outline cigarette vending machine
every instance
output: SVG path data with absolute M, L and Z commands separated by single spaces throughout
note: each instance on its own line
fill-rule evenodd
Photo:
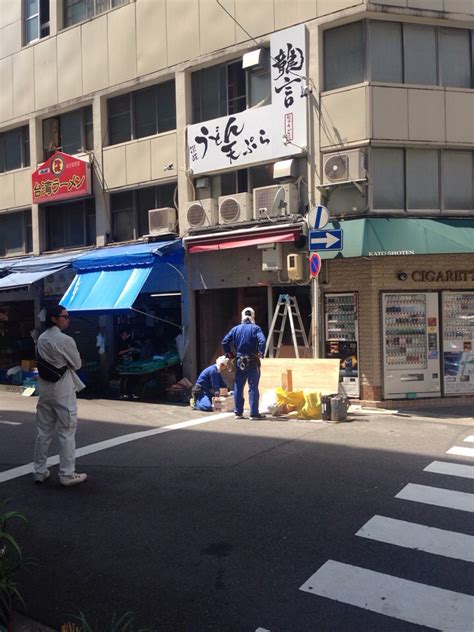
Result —
M 438 293 L 382 293 L 382 305 L 384 353 L 384 395 L 386 399 L 430 397 L 439 397 L 441 393 L 438 303 Z
M 442 314 L 444 395 L 449 396 L 464 394 L 474 394 L 474 292 L 456 292 L 444 291 L 442 295 Z
M 358 346 L 358 320 L 357 297 L 356 293 L 339 293 L 337 294 L 325 294 L 324 298 L 325 312 L 325 357 L 330 358 L 336 358 L 340 360 L 339 392 L 349 398 L 359 398 Z

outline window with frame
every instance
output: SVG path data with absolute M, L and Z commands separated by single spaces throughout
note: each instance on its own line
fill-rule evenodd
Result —
M 458 150 L 378 148 L 372 148 L 371 153 L 371 162 L 370 175 L 373 186 L 373 198 L 372 207 L 373 211 L 394 212 L 408 212 L 428 214 L 451 213 L 474 214 L 474 152 Z
M 119 6 L 126 4 L 128 4 L 129 0 L 64 0 L 63 8 L 64 22 L 64 28 L 91 18 L 104 12 Z
M 23 126 L 0 134 L 0 173 L 30 166 L 29 126 Z
M 466 29 L 419 24 L 371 20 L 352 23 L 324 31 L 324 90 L 330 90 L 359 83 L 365 80 L 390 83 L 425 85 L 466 88 L 474 87 L 473 53 L 474 31 Z
M 17 212 L 4 213 L 0 214 L 0 256 L 5 256 L 19 254 L 25 254 L 32 251 L 32 231 L 31 208 L 23 211 Z
M 107 101 L 109 145 L 112 145 L 157 134 L 176 129 L 176 106 L 175 81 L 173 80 L 137 91 L 111 98 Z
M 242 69 L 242 59 L 228 63 L 200 70 L 192 73 L 192 90 L 193 122 L 198 123 L 220 117 L 237 113 L 258 105 L 266 105 L 271 103 L 271 80 L 269 67 L 257 70 L 250 68 Z
M 47 160 L 55 151 L 59 150 L 68 154 L 74 154 L 93 149 L 93 135 L 92 106 L 87 106 L 47 119 L 43 120 L 43 146 L 44 160 Z
M 25 44 L 29 43 L 44 37 L 49 36 L 50 32 L 50 0 L 24 0 L 24 38 Z
M 44 216 L 46 240 L 46 250 L 57 250 L 66 248 L 70 248 L 95 244 L 96 240 L 95 203 L 94 198 L 89 198 L 75 202 L 69 202 L 44 206 Z
M 168 207 L 175 208 L 174 198 L 176 183 L 144 188 L 110 194 L 110 203 L 112 218 L 112 241 L 119 242 L 134 240 L 149 233 L 148 216 L 148 210 Z

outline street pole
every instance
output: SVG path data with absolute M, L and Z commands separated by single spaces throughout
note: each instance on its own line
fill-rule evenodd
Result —
M 312 305 L 312 338 L 313 358 L 320 358 L 319 347 L 319 323 L 320 319 L 319 300 L 319 286 L 318 277 L 313 277 L 311 283 Z

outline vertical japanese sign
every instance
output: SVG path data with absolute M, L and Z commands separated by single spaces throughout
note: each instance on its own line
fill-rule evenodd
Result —
M 257 162 L 304 153 L 307 142 L 307 41 L 307 33 L 304 24 L 272 34 L 270 44 L 271 104 L 189 126 L 187 132 L 188 154 L 188 165 L 195 175 L 229 167 L 238 167 Z
M 55 152 L 47 161 L 39 166 L 32 174 L 32 203 L 38 204 L 63 200 L 80 197 L 91 194 L 91 182 L 90 163 L 61 152 Z

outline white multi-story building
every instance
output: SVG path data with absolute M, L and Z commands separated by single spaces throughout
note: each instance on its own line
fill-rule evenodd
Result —
M 352 397 L 368 400 L 474 396 L 474 172 L 474 7 L 471 0 L 67 0 L 1 0 L 0 13 L 0 270 L 9 275 L 0 280 L 0 370 L 18 356 L 31 354 L 28 331 L 37 324 L 41 304 L 62 296 L 72 279 L 71 264 L 79 274 L 133 268 L 135 253 L 140 253 L 151 274 L 108 278 L 105 287 L 135 284 L 127 299 L 143 314 L 128 312 L 116 296 L 87 306 L 87 317 L 76 322 L 86 361 L 94 363 L 97 326 L 111 339 L 114 325 L 141 328 L 143 337 L 171 338 L 182 332 L 185 373 L 191 378 L 220 351 L 220 339 L 248 303 L 256 309 L 258 321 L 267 329 L 279 294 L 295 294 L 316 354 L 340 358 L 342 387 Z M 72 155 L 90 177 L 91 187 L 62 183 L 47 174 L 61 174 L 65 165 L 45 160 Z M 182 245 L 186 262 L 159 266 L 160 239 Z M 323 263 L 317 282 L 309 279 L 309 251 L 319 253 Z M 315 209 L 320 204 L 330 209 L 329 223 Z M 83 256 L 96 258 L 81 268 Z M 154 266 L 145 257 L 153 252 Z

